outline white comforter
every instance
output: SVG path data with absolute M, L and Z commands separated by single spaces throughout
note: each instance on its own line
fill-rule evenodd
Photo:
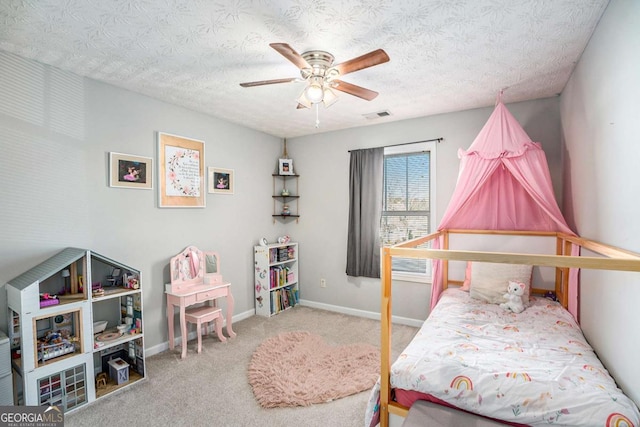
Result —
M 445 291 L 433 312 L 412 341 L 391 368 L 391 387 L 417 391 L 431 395 L 459 408 L 493 418 L 521 424 L 620 427 L 640 426 L 640 414 L 635 404 L 622 393 L 588 344 L 572 316 L 557 303 L 541 298 L 532 298 L 530 306 L 521 314 L 510 313 L 495 305 L 472 299 L 467 292 L 452 289 Z M 365 425 L 378 418 L 379 381 L 372 391 L 366 413 Z

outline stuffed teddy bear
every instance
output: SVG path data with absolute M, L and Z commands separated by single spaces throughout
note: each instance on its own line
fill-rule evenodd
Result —
M 506 310 L 510 310 L 515 313 L 521 313 L 525 308 L 522 299 L 526 286 L 524 283 L 513 281 L 509 281 L 507 292 L 502 296 L 506 301 L 505 303 L 501 303 L 499 306 Z

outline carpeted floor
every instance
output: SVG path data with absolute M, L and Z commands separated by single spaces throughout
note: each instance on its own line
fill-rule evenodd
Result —
M 340 345 L 367 343 L 379 347 L 380 325 L 379 321 L 305 307 L 298 307 L 271 318 L 255 316 L 234 324 L 234 330 L 239 336 L 222 344 L 213 334 L 203 338 L 203 353 L 196 354 L 196 340 L 189 341 L 187 359 L 180 359 L 179 348 L 147 358 L 147 379 L 126 389 L 108 396 L 65 416 L 65 427 L 86 426 L 96 427 L 118 425 L 135 426 L 211 426 L 248 427 L 252 426 L 359 427 L 363 425 L 366 405 L 369 395 L 369 390 L 327 403 L 291 408 L 262 408 L 256 400 L 248 381 L 247 372 L 253 353 L 263 341 L 282 332 L 307 331 L 322 336 L 329 344 Z M 401 325 L 393 325 L 393 353 L 395 359 L 417 331 L 417 328 Z

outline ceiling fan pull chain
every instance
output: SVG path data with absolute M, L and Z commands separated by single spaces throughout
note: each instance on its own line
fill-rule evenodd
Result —
M 316 108 L 316 115 L 315 128 L 319 128 L 320 121 L 319 120 L 319 103 L 317 103 L 315 104 Z

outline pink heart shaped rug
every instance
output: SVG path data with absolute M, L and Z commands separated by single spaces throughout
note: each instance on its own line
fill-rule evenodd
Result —
M 379 376 L 380 364 L 380 350 L 370 344 L 354 344 L 342 346 L 329 345 L 322 337 L 306 332 L 287 332 L 267 339 L 257 348 L 252 357 L 248 371 L 249 382 L 260 405 L 265 408 L 276 407 L 306 406 L 330 401 L 373 388 Z

